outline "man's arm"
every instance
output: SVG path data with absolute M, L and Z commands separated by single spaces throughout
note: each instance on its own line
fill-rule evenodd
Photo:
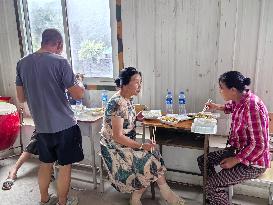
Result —
M 24 92 L 23 86 L 16 86 L 17 97 L 19 102 L 22 103 L 24 103 L 26 100 Z
M 62 80 L 66 89 L 68 90 L 68 92 L 72 98 L 76 100 L 81 99 L 84 97 L 84 89 L 85 91 L 82 81 L 82 76 L 79 75 L 79 74 L 75 76 L 71 67 L 67 60 L 65 60 L 63 61 L 62 72 Z
M 70 87 L 67 89 L 71 97 L 76 100 L 78 99 L 82 99 L 84 96 L 84 88 L 78 85 L 79 84 L 74 84 L 76 85 Z

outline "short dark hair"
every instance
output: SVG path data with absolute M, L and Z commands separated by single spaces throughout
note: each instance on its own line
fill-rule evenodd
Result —
M 42 46 L 45 45 L 56 45 L 57 43 L 61 43 L 63 42 L 63 38 L 61 32 L 58 30 L 54 28 L 47 28 L 49 29 L 45 29 L 42 34 L 42 40 L 41 44 Z
M 228 89 L 235 88 L 240 92 L 242 93 L 245 89 L 246 91 L 246 86 L 249 86 L 251 83 L 251 79 L 242 75 L 239 71 L 229 71 L 227 72 L 226 72 L 219 77 L 219 83 L 224 83 Z
M 115 82 L 118 88 L 119 87 L 123 87 L 121 86 L 129 84 L 130 81 L 132 76 L 136 74 L 140 74 L 138 75 L 142 76 L 141 72 L 137 71 L 137 69 L 132 67 L 128 67 L 123 69 L 120 71 L 119 77 L 115 80 Z

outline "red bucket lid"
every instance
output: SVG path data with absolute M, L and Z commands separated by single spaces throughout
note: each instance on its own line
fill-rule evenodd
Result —
M 12 97 L 0 96 L 0 101 L 3 102 L 9 102 L 11 98 Z

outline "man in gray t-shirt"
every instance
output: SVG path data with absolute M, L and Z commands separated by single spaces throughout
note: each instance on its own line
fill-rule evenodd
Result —
M 28 55 L 20 60 L 17 65 L 17 74 L 16 85 L 25 87 L 24 92 L 30 111 L 35 123 L 36 129 L 38 133 L 53 133 L 61 131 L 70 127 L 76 124 L 73 112 L 65 94 L 65 89 L 69 88 L 75 85 L 75 81 L 73 72 L 67 60 L 61 56 L 48 52 L 37 52 Z
M 59 55 L 63 49 L 63 38 L 59 31 L 55 29 L 46 29 L 42 35 L 41 47 L 37 52 L 28 55 L 20 60 L 17 65 L 16 87 L 17 91 L 17 96 L 20 102 L 27 102 L 38 134 L 37 138 L 38 140 L 37 145 L 41 164 L 38 175 L 39 186 L 41 195 L 41 200 L 40 204 L 45 205 L 55 204 L 58 202 L 59 205 L 77 204 L 74 199 L 67 199 L 67 194 L 69 190 L 71 175 L 71 163 L 82 161 L 83 157 L 81 134 L 65 92 L 67 90 L 74 99 L 81 99 L 84 93 L 84 89 L 76 83 L 75 77 L 71 67 L 66 59 Z M 56 160 L 60 166 L 60 171 L 58 177 L 58 198 L 48 194 L 48 188 L 53 164 Z

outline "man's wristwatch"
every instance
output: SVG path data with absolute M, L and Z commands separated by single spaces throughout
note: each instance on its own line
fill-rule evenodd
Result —
M 143 150 L 143 142 L 139 148 L 141 150 Z

